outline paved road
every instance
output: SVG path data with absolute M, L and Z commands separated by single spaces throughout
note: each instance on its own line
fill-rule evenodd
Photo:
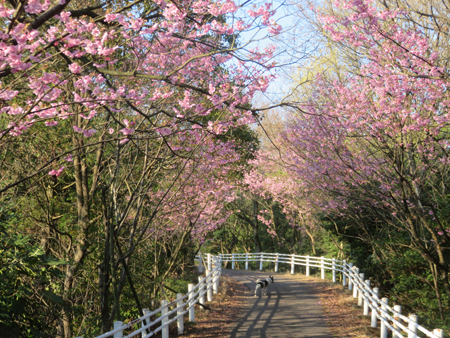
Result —
M 259 278 L 267 278 L 270 274 L 263 272 L 235 270 L 222 270 L 223 274 L 229 276 L 242 283 L 247 287 L 248 291 L 245 298 L 246 306 L 241 319 L 228 337 L 233 338 L 254 338 L 258 337 L 265 338 L 333 338 L 325 322 L 323 312 L 319 303 L 319 298 L 314 295 L 313 290 L 307 283 L 301 283 L 301 279 L 289 275 L 272 273 L 275 283 L 268 288 L 269 296 L 254 297 L 254 292 L 256 285 L 255 281 Z

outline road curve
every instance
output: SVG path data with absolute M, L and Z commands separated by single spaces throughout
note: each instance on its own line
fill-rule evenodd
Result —
M 333 338 L 325 322 L 325 318 L 320 303 L 320 299 L 314 295 L 314 291 L 308 283 L 302 283 L 298 277 L 285 274 L 270 273 L 274 276 L 275 283 L 268 288 L 269 295 L 254 297 L 254 292 L 256 285 L 256 279 L 269 277 L 269 273 L 256 271 L 230 270 L 223 269 L 222 274 L 229 276 L 248 287 L 245 297 L 245 307 L 240 319 L 228 337 L 233 338 L 305 338 Z

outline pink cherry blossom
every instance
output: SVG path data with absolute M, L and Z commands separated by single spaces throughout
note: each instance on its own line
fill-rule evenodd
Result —
M 85 137 L 87 138 L 92 136 L 93 134 L 97 132 L 98 131 L 94 129 L 90 129 L 88 130 L 83 130 L 82 132 L 84 136 Z
M 82 70 L 81 66 L 80 66 L 76 63 L 71 63 L 73 64 L 69 65 L 69 69 L 72 73 L 77 74 L 81 72 Z
M 159 134 L 163 136 L 170 135 L 172 132 L 172 130 L 168 128 L 157 128 L 156 130 Z
M 56 176 L 56 177 L 60 176 L 63 171 L 64 171 L 65 167 L 63 166 L 56 170 L 54 169 L 49 172 L 48 175 L 52 176 Z
M 133 134 L 135 131 L 134 129 L 130 128 L 124 128 L 120 130 L 121 133 L 126 136 Z

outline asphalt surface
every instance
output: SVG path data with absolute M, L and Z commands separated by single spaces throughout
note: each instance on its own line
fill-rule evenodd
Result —
M 257 278 L 269 278 L 269 273 L 256 271 L 228 270 L 222 270 L 222 274 L 229 276 L 246 286 L 248 291 L 245 296 L 245 309 L 242 313 L 242 318 L 228 337 L 233 338 L 296 338 L 300 337 L 317 338 L 333 338 L 325 322 L 325 318 L 320 303 L 320 299 L 314 295 L 314 290 L 306 283 L 302 283 L 297 277 L 284 274 L 270 273 L 274 277 L 274 283 L 268 287 L 268 296 L 260 296 L 254 297 Z

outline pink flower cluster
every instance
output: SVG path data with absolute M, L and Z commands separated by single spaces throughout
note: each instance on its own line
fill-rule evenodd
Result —
M 439 55 L 423 33 L 397 24 L 395 19 L 406 13 L 400 11 L 380 12 L 367 1 L 356 0 L 339 2 L 349 11 L 345 17 L 322 16 L 323 27 L 333 39 L 367 55 L 358 75 L 347 74 L 344 81 L 330 81 L 319 74 L 314 81 L 314 92 L 300 108 L 303 113 L 290 114 L 284 129 L 276 141 L 278 147 L 275 153 L 261 152 L 256 163 L 259 169 L 246 175 L 246 182 L 255 193 L 276 199 L 289 210 L 300 214 L 318 210 L 342 216 L 350 211 L 356 214 L 375 209 L 388 214 L 392 222 L 399 225 L 399 229 L 412 232 L 418 225 L 437 246 L 450 241 L 450 237 L 440 220 L 445 214 L 448 190 L 439 183 L 448 180 L 448 165 L 450 161 L 448 131 L 450 124 L 450 82 L 439 62 Z M 441 225 L 437 231 L 430 231 L 435 224 Z

